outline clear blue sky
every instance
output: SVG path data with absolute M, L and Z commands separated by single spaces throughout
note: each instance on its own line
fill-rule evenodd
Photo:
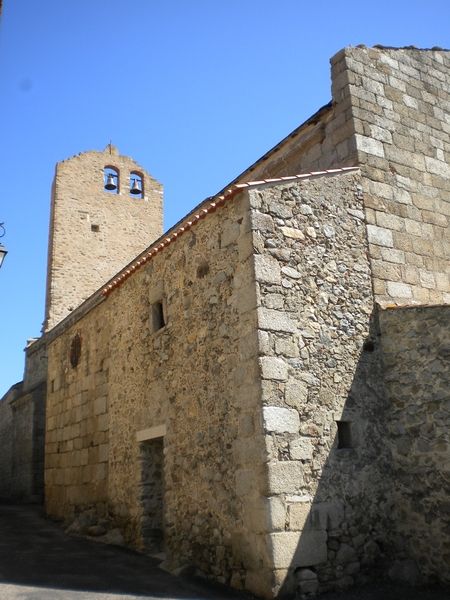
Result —
M 374 44 L 450 47 L 450 1 L 444 0 L 309 2 L 297 0 L 83 0 L 5 0 L 0 33 L 1 176 L 0 221 L 6 222 L 7 234 L 2 240 L 10 251 L 0 272 L 0 395 L 22 377 L 25 339 L 39 335 L 44 313 L 44 305 L 50 189 L 56 162 L 85 150 L 103 149 L 110 139 L 122 153 L 132 156 L 165 185 L 165 228 L 169 227 L 205 197 L 215 193 L 330 99 L 329 58 L 345 45 Z

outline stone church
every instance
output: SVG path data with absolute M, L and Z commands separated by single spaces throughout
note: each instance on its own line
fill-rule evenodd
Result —
M 44 501 L 47 514 L 70 523 L 90 514 L 91 524 L 107 523 L 119 530 L 126 544 L 157 554 L 164 552 L 165 569 L 191 568 L 212 579 L 266 598 L 313 594 L 362 582 L 375 572 L 414 583 L 434 581 L 450 584 L 450 262 L 450 52 L 440 49 L 361 47 L 343 49 L 331 59 L 333 99 L 216 195 L 202 202 L 168 232 L 162 232 L 162 187 L 145 169 L 110 145 L 102 152 L 86 152 L 57 164 L 52 196 L 46 311 L 43 336 L 27 346 L 24 381 L 12 387 L 0 403 L 0 496 Z

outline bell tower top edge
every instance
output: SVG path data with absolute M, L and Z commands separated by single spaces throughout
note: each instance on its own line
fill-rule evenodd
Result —
M 119 155 L 119 151 L 117 147 L 110 141 L 107 146 L 106 146 L 104 151 L 105 153 L 109 153 L 111 155 Z
M 103 151 L 87 151 L 57 163 L 52 191 L 47 276 L 46 311 L 43 331 L 47 332 L 104 284 L 163 233 L 163 192 L 161 184 L 131 157 L 120 155 L 118 149 L 110 142 Z

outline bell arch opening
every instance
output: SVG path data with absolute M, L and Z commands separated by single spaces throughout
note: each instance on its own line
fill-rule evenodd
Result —
M 141 199 L 144 197 L 144 185 L 143 178 L 142 174 L 136 171 L 132 171 L 130 174 L 130 187 L 129 192 L 134 198 Z
M 119 193 L 119 170 L 114 167 L 110 166 L 105 166 L 104 171 L 103 178 L 104 190 L 110 193 L 117 194 Z

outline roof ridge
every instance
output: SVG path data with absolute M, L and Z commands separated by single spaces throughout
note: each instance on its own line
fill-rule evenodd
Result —
M 194 225 L 231 199 L 238 193 L 245 189 L 256 187 L 262 185 L 307 179 L 315 177 L 332 175 L 359 170 L 357 166 L 346 167 L 309 172 L 291 176 L 286 176 L 236 184 L 231 186 L 223 192 L 207 199 L 199 205 L 197 210 L 192 215 L 188 213 L 186 217 L 180 221 L 182 225 L 175 224 L 175 226 L 161 237 L 153 243 L 118 274 L 107 284 L 101 290 L 102 295 L 107 296 L 112 290 L 120 285 L 134 272 L 186 232 L 190 230 Z

